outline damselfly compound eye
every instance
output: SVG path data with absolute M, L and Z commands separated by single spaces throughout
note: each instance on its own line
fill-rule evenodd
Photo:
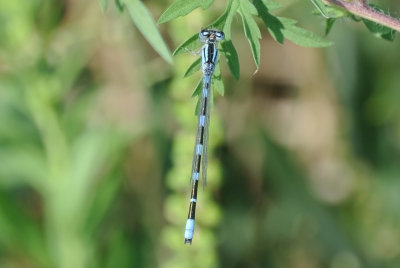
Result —
M 202 30 L 199 34 L 199 38 L 200 40 L 204 40 L 208 38 L 210 35 L 210 31 L 208 30 Z
M 224 34 L 222 31 L 217 31 L 215 32 L 216 40 L 219 41 L 223 40 L 225 35 Z

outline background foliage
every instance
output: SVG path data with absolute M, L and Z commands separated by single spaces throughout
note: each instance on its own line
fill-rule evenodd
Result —
M 244 0 L 239 13 L 230 13 L 229 40 L 220 46 L 228 61 L 222 60 L 220 66 L 224 97 L 216 96 L 211 118 L 208 187 L 199 192 L 198 223 L 192 247 L 182 244 L 189 196 L 189 179 L 196 121 L 194 115 L 196 100 L 190 97 L 200 77 L 199 73 L 183 78 L 186 70 L 196 58 L 189 53 L 178 53 L 173 59 L 168 52 L 217 19 L 236 1 L 216 1 L 205 10 L 198 8 L 159 26 L 160 33 L 150 25 L 162 14 L 173 2 L 124 0 L 113 2 L 45 0 L 0 0 L 0 268 L 171 267 L 328 267 L 333 268 L 400 267 L 400 194 L 400 110 L 398 105 L 400 77 L 399 40 L 389 42 L 373 37 L 362 24 L 347 20 L 338 20 L 323 42 L 334 42 L 327 48 L 301 48 L 269 28 L 268 19 L 281 18 L 295 28 L 283 28 L 290 33 L 305 31 L 321 37 L 326 29 L 324 17 L 312 15 L 312 2 L 280 0 L 281 8 L 258 18 Z M 400 10 L 400 3 L 381 0 L 378 4 L 393 15 Z M 235 51 L 239 66 L 231 63 L 225 53 Z M 137 20 L 148 20 L 148 28 L 138 27 Z M 142 35 L 153 31 L 152 40 L 145 40 Z M 244 35 L 242 23 L 252 25 Z

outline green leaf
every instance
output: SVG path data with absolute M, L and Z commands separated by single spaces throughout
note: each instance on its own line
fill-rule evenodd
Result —
M 107 0 L 98 0 L 101 6 L 103 12 L 106 10 L 107 6 Z
M 326 47 L 332 45 L 332 42 L 328 41 L 323 38 L 318 36 L 311 32 L 302 28 L 296 26 L 296 21 L 288 18 L 278 17 L 283 25 L 282 32 L 284 37 L 299 45 L 306 47 Z
M 192 94 L 192 97 L 198 96 L 200 93 L 202 89 L 202 79 L 200 79 Z
M 258 70 L 258 68 L 260 64 L 260 46 L 259 39 L 261 39 L 261 34 L 257 24 L 252 16 L 253 11 L 257 9 L 251 4 L 251 3 L 246 0 L 241 0 L 240 3 L 240 13 L 241 15 L 246 37 L 248 39 L 252 52 L 255 63 Z
M 191 64 L 187 70 L 184 75 L 184 77 L 187 77 L 191 75 L 199 70 L 200 70 L 201 62 L 201 58 L 199 58 Z
M 366 19 L 362 19 L 363 22 L 369 31 L 377 37 L 380 38 L 390 41 L 392 41 L 395 39 L 395 35 L 396 31 L 389 28 L 380 24 L 374 22 Z
M 121 185 L 120 176 L 113 176 L 114 179 L 110 179 L 100 180 L 97 184 L 96 182 L 96 187 L 93 191 L 93 198 L 90 205 L 91 205 L 86 216 L 87 217 L 85 225 L 85 233 L 89 233 L 95 231 L 102 222 L 105 216 L 109 210 L 115 200 L 116 197 Z
M 310 0 L 315 6 L 317 8 L 321 15 L 328 19 L 329 18 L 335 18 L 346 17 L 348 14 L 345 10 L 331 6 L 326 5 L 321 1 L 323 0 Z
M 232 21 L 236 13 L 237 8 L 238 10 L 239 5 L 238 1 L 230 1 L 226 9 L 221 17 L 217 19 L 217 21 L 213 23 L 217 25 L 223 30 L 223 31 L 225 35 L 225 40 L 231 40 L 231 29 Z
M 232 3 L 230 2 L 229 2 L 227 7 L 223 14 L 212 23 L 206 26 L 205 29 L 209 28 L 224 29 L 225 36 L 225 40 L 230 39 L 230 29 L 229 31 L 225 31 L 224 27 L 231 10 Z M 173 56 L 177 55 L 186 51 L 193 51 L 199 47 L 202 44 L 198 42 L 198 33 L 196 33 L 189 38 L 176 48 L 177 49 L 173 52 Z
M 1 187 L 15 187 L 24 183 L 29 184 L 35 188 L 39 192 L 43 191 L 43 180 L 46 176 L 44 170 L 46 170 L 46 161 L 44 156 L 36 148 L 27 145 L 19 144 L 19 147 L 11 147 L 10 149 L 2 148 L 0 155 L 0 163 L 2 163 L 2 168 L 0 168 L 0 177 L 2 178 L 0 182 Z M 25 168 L 21 168 L 22 165 Z
M 331 30 L 333 25 L 336 20 L 335 18 L 329 18 L 326 20 L 325 35 L 327 36 Z
M 202 90 L 202 79 L 200 79 L 192 94 L 192 97 L 198 96 L 200 95 L 200 93 Z M 200 97 L 198 97 L 197 100 L 196 106 L 195 109 L 195 113 L 193 114 L 198 115 L 200 107 Z
M 364 23 L 368 30 L 376 36 L 383 39 L 390 41 L 392 41 L 395 39 L 395 35 L 396 31 L 392 29 L 372 21 L 362 18 L 363 23 Z M 370 7 L 377 11 L 381 13 L 384 13 L 383 9 L 375 5 L 371 4 L 370 3 Z
M 115 3 L 120 13 L 121 11 L 121 14 L 124 10 L 124 6 L 122 2 L 120 2 L 124 0 L 115 0 Z
M 188 14 L 198 7 L 202 7 L 203 10 L 208 8 L 214 1 L 215 0 L 189 0 L 191 1 L 183 0 L 179 0 L 175 2 L 172 5 L 166 9 L 160 17 L 157 23 L 159 24 L 167 22 L 178 17 L 187 15 Z
M 198 35 L 197 33 L 193 35 L 176 48 L 172 55 L 174 56 L 180 54 L 184 52 L 193 51 L 199 47 L 200 45 L 200 43 L 198 41 Z
M 44 252 L 46 251 L 45 241 L 43 241 L 43 231 L 39 226 L 39 225 L 28 212 L 32 208 L 21 205 L 24 204 L 21 200 L 15 200 L 12 195 L 1 189 L 0 192 L 0 240 L 3 248 L 13 251 L 20 251 L 24 253 L 24 255 L 31 259 L 35 259 L 38 261 L 45 261 L 46 257 Z
M 224 86 L 222 80 L 219 64 L 217 64 L 212 77 L 213 88 L 211 89 L 215 88 L 219 94 L 223 96 L 224 94 Z M 200 79 L 192 94 L 192 97 L 199 96 L 202 90 L 202 79 Z
M 359 17 L 355 15 L 351 14 L 350 13 L 348 17 L 354 21 L 357 22 L 359 22 L 363 20 Z
M 231 27 L 232 21 L 234 17 L 239 6 L 239 1 L 229 1 L 228 5 L 226 9 L 223 14 L 216 21 L 211 24 L 216 26 L 215 27 L 224 31 L 225 35 L 225 39 L 221 43 L 222 51 L 225 56 L 226 61 L 232 74 L 236 78 L 234 79 L 239 79 L 240 75 L 240 67 L 237 53 L 232 41 L 231 40 Z
M 194 96 L 198 96 L 195 111 L 195 113 L 196 117 L 199 113 L 200 105 L 201 100 L 200 93 L 202 90 L 202 79 L 201 79 L 195 89 L 195 90 L 192 95 L 194 98 Z M 224 90 L 224 87 L 222 81 L 220 80 L 215 79 L 214 75 L 213 78 L 214 78 L 212 82 L 214 88 L 215 86 L 219 93 L 222 89 L 222 94 Z M 210 107 L 213 107 L 214 103 L 214 95 L 213 90 L 210 90 L 210 94 L 209 99 L 210 103 Z M 217 69 L 219 67 L 216 67 L 216 71 Z
M 275 10 L 281 8 L 281 4 L 276 2 L 272 0 L 264 0 L 262 1 L 265 6 L 268 10 Z M 254 2 L 253 3 L 254 5 Z
M 258 12 L 259 16 L 263 21 L 272 37 L 279 43 L 283 43 L 284 39 L 284 37 L 282 31 L 283 25 L 278 18 L 270 14 L 268 8 L 265 4 L 265 3 L 260 0 L 255 0 L 253 3 Z
M 218 29 L 223 30 L 225 34 L 225 38 L 230 38 L 230 29 L 227 29 L 226 26 L 230 26 L 232 18 L 229 17 L 233 16 L 232 12 L 234 12 L 238 5 L 237 4 L 237 0 L 229 0 L 229 1 L 225 10 L 223 14 L 213 22 L 206 27 L 207 28 L 214 28 Z M 235 8 L 232 7 L 235 6 Z
M 317 9 L 316 14 L 319 14 L 325 17 L 327 20 L 326 19 L 325 35 L 328 35 L 331 30 L 333 25 L 336 20 L 337 19 L 343 17 L 348 17 L 349 13 L 346 11 L 342 9 L 332 6 L 325 5 L 322 1 L 323 0 L 311 0 L 311 1 L 315 6 Z
M 219 65 L 217 65 L 214 72 L 213 77 L 214 78 L 212 83 L 214 90 L 215 90 L 222 96 L 224 96 L 224 85 L 222 79 L 220 70 Z
M 392 31 L 386 34 L 383 34 L 380 36 L 381 38 L 386 40 L 389 41 L 393 41 L 395 38 L 396 31 L 394 30 L 390 30 Z
M 138 0 L 123 0 L 123 2 L 127 7 L 131 17 L 133 21 L 143 35 L 146 39 L 151 45 L 168 63 L 172 63 L 172 58 L 168 48 L 161 36 L 151 15 L 147 8 L 143 4 L 143 3 Z
M 231 40 L 228 40 L 221 43 L 221 44 L 226 60 L 231 72 L 237 81 L 240 77 L 240 68 L 237 51 L 236 50 Z
M 331 30 L 333 25 L 336 20 L 337 19 L 332 18 L 328 18 L 326 21 L 325 34 L 325 36 L 327 36 Z
M 252 5 L 252 3 L 248 1 L 243 0 L 239 2 L 240 4 L 241 9 L 243 10 L 243 8 L 247 10 L 248 13 L 254 16 L 257 16 L 258 14 L 257 10 L 254 5 L 253 3 Z
M 240 68 L 237 53 L 230 38 L 230 28 L 232 20 L 238 8 L 238 1 L 234 1 L 230 0 L 224 13 L 212 23 L 206 26 L 205 28 L 211 28 L 222 29 L 225 34 L 225 40 L 221 41 L 222 51 L 226 57 L 227 62 L 230 69 L 233 75 L 237 79 L 239 79 Z M 173 54 L 174 56 L 188 51 L 196 51 L 201 44 L 198 40 L 198 34 L 196 33 L 177 47 Z M 186 73 L 190 75 L 192 71 L 188 69 Z

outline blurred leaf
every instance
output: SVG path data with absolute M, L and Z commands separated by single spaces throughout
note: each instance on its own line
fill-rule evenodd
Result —
M 168 63 L 172 63 L 172 58 L 168 48 L 161 36 L 153 19 L 149 11 L 141 1 L 137 0 L 121 0 L 127 7 L 131 17 L 133 21 L 143 35 L 146 39 L 152 46 Z
M 131 239 L 121 228 L 117 228 L 112 230 L 107 242 L 112 245 L 107 253 L 107 258 L 104 264 L 104 268 L 128 267 L 132 267 L 132 263 L 134 263 L 134 259 L 136 254 L 132 253 L 132 244 Z
M 160 17 L 157 23 L 159 24 L 167 22 L 181 16 L 184 16 L 188 14 L 198 7 L 202 7 L 202 9 L 206 9 L 215 1 L 213 0 L 189 0 L 191 1 L 183 0 L 177 0 L 177 1 L 167 8 Z
M 289 18 L 277 17 L 281 22 L 283 26 L 282 31 L 284 37 L 299 45 L 306 47 L 326 47 L 332 45 L 332 42 L 328 41 L 324 38 L 320 37 L 309 31 L 294 25 L 298 22 L 296 20 L 288 19 Z
M 3 148 L 0 151 L 0 185 L 9 188 L 27 184 L 32 186 L 39 192 L 44 193 L 45 189 L 43 186 L 47 175 L 45 172 L 46 168 L 46 161 L 43 155 L 37 150 L 39 149 L 27 145 L 19 144 L 18 147 Z
M 185 71 L 184 77 L 187 77 L 191 75 L 201 69 L 200 66 L 201 68 L 201 58 L 199 58 L 193 62 L 189 67 L 186 72 Z
M 295 217 L 307 211 L 314 220 L 324 227 L 318 230 L 317 239 L 332 251 L 334 251 L 345 248 L 356 252 L 356 249 L 350 244 L 337 219 L 334 218 L 332 212 L 318 201 L 312 193 L 306 179 L 297 164 L 294 156 L 285 149 L 272 140 L 267 132 L 261 131 L 263 136 L 265 152 L 263 168 L 265 173 L 264 178 L 269 178 L 268 183 L 274 190 L 278 203 L 286 202 L 290 202 L 290 206 L 295 214 L 289 217 Z M 283 234 L 286 230 L 287 226 L 283 226 L 281 223 L 275 225 Z M 288 213 L 280 213 L 281 216 L 288 217 Z M 271 214 L 266 216 L 271 220 L 277 222 L 277 219 L 270 219 Z M 270 224 L 264 224 L 265 228 L 270 228 Z M 293 220 L 283 220 L 282 222 L 293 222 Z M 370 267 L 363 264 L 362 267 Z
M 124 6 L 122 2 L 120 2 L 125 0 L 115 0 L 115 3 L 119 11 L 119 12 L 123 12 L 124 10 Z
M 47 250 L 45 247 L 45 242 L 38 226 L 33 220 L 23 212 L 27 210 L 20 207 L 12 196 L 3 191 L 0 191 L 0 245 L 14 251 L 29 257 L 36 262 L 40 263 L 44 266 L 39 265 L 39 267 L 48 267 L 49 261 L 46 254 Z
M 240 13 L 241 15 L 246 37 L 250 45 L 253 56 L 257 69 L 259 68 L 260 62 L 260 46 L 259 39 L 261 39 L 261 34 L 257 24 L 254 19 L 252 15 L 256 12 L 257 14 L 257 9 L 249 2 L 246 0 L 240 0 Z
M 71 159 L 72 169 L 69 181 L 64 187 L 64 191 L 67 195 L 72 194 L 74 195 L 74 199 L 69 202 L 61 211 L 76 211 L 76 213 L 86 215 L 90 205 L 88 202 L 92 197 L 91 193 L 97 179 L 97 175 L 101 168 L 101 172 L 108 172 L 107 168 L 104 166 L 106 162 L 108 167 L 112 167 L 114 163 L 113 155 L 125 147 L 125 139 L 116 131 L 108 130 L 106 129 L 101 131 L 94 129 L 85 132 L 75 139 L 74 143 L 71 147 L 72 161 Z M 112 192 L 105 193 L 108 195 L 104 202 L 110 201 Z M 110 190 L 116 188 L 117 186 L 110 182 Z
M 86 232 L 90 235 L 99 228 L 100 224 L 104 219 L 112 204 L 115 199 L 118 192 L 121 186 L 121 180 L 119 179 L 124 176 L 111 176 L 99 182 L 99 184 L 96 188 L 96 190 L 94 193 L 93 199 L 91 202 L 90 208 L 88 211 L 86 223 Z M 121 171 L 115 171 L 118 173 Z
M 100 4 L 103 11 L 104 12 L 106 10 L 107 6 L 107 0 L 98 0 Z

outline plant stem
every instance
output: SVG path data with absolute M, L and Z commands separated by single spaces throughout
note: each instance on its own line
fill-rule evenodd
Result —
M 338 6 L 357 16 L 370 20 L 400 32 L 400 20 L 399 20 L 388 15 L 380 12 L 374 9 L 369 6 L 366 0 L 356 0 L 349 2 L 342 0 L 323 0 L 326 4 Z

